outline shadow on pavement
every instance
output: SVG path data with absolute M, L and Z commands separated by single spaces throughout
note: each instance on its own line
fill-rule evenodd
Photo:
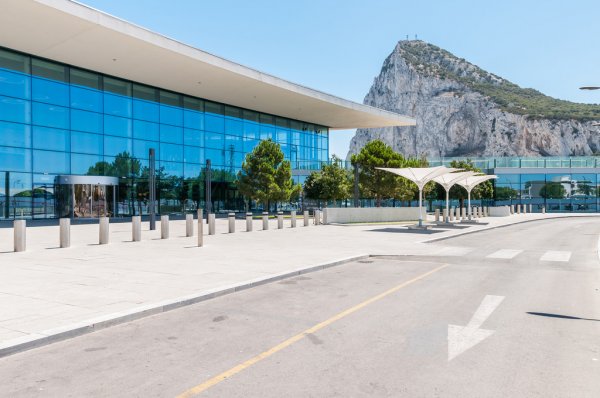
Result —
M 536 312 L 527 312 L 527 314 L 539 316 L 555 318 L 568 319 L 581 320 L 596 321 L 600 322 L 600 319 L 583 318 L 579 317 L 564 315 L 548 313 Z
M 433 234 L 443 232 L 445 231 L 441 230 L 427 230 L 399 228 L 391 228 L 387 227 L 389 228 L 384 228 L 368 230 L 368 232 L 386 232 L 396 233 L 419 234 L 428 234 L 426 235 Z

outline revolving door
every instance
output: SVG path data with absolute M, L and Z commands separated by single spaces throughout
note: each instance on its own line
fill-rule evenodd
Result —
M 111 217 L 115 216 L 117 191 L 118 187 L 118 179 L 114 177 L 96 176 L 63 176 L 56 176 L 55 188 L 56 196 L 56 213 L 59 217 L 82 218 L 88 218 Z

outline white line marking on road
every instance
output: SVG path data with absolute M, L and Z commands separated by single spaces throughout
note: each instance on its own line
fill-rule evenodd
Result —
M 479 343 L 495 332 L 491 330 L 480 329 L 480 327 L 485 321 L 500 304 L 503 300 L 505 296 L 486 295 L 482 302 L 469 322 L 466 326 L 448 325 L 448 362 Z
M 569 261 L 571 256 L 571 252 L 569 251 L 547 251 L 540 259 L 540 261 L 548 261 L 563 262 L 567 262 Z
M 485 257 L 489 258 L 506 259 L 511 259 L 519 254 L 524 251 L 522 250 L 506 249 L 501 249 Z
M 473 251 L 474 249 L 469 247 L 451 246 L 447 246 L 442 248 L 434 254 L 437 256 L 464 256 Z

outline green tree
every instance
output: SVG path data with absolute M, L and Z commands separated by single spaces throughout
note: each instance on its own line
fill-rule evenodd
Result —
M 241 194 L 247 198 L 261 203 L 265 209 L 269 209 L 271 201 L 281 202 L 289 201 L 291 197 L 297 194 L 301 188 L 299 184 L 294 184 L 291 175 L 291 169 L 290 162 L 284 159 L 284 155 L 279 144 L 276 143 L 270 139 L 259 142 L 252 152 L 248 153 L 242 165 L 242 169 L 238 174 L 237 186 Z
M 471 192 L 471 199 L 493 198 L 493 184 L 488 180 L 476 186 Z M 472 160 L 469 159 L 465 160 L 455 160 L 450 163 L 450 167 L 461 169 L 467 171 L 473 171 L 478 173 L 482 173 L 482 170 L 474 166 Z M 460 207 L 463 207 L 464 202 L 467 198 L 467 192 L 464 188 L 457 184 L 450 189 L 450 197 L 454 199 L 458 199 L 460 203 Z M 443 192 L 443 188 L 440 187 Z
M 539 194 L 542 198 L 549 199 L 563 199 L 566 195 L 566 190 L 562 184 L 558 182 L 548 182 L 541 188 Z
M 374 197 L 376 201 L 376 206 L 380 208 L 382 199 L 405 196 L 407 185 L 397 176 L 389 172 L 377 169 L 377 167 L 396 168 L 404 167 L 405 163 L 404 157 L 398 153 L 394 151 L 391 147 L 380 140 L 374 140 L 366 144 L 358 154 L 352 155 L 351 159 L 352 165 L 358 165 L 359 169 L 359 182 L 363 195 L 367 197 Z
M 340 159 L 334 155 L 330 164 L 323 163 L 321 170 L 313 172 L 308 176 L 304 184 L 304 190 L 306 197 L 310 199 L 323 200 L 326 206 L 327 201 L 343 200 L 350 196 L 352 184 L 349 172 L 341 166 Z
M 495 189 L 495 196 L 496 200 L 506 200 L 513 199 L 517 198 L 518 192 L 514 189 L 509 187 L 497 186 Z

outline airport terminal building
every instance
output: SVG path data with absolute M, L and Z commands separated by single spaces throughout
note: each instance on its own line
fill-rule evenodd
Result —
M 206 162 L 211 161 L 212 206 L 217 212 L 244 208 L 233 182 L 245 156 L 262 140 L 271 139 L 280 144 L 286 158 L 291 162 L 294 177 L 299 183 L 307 173 L 328 159 L 328 136 L 335 129 L 413 125 L 415 119 L 349 101 L 301 86 L 212 55 L 70 0 L 4 0 L 0 17 L 0 219 L 147 215 L 149 195 L 149 152 L 154 150 L 157 181 L 157 205 L 160 213 L 178 213 L 204 207 Z

